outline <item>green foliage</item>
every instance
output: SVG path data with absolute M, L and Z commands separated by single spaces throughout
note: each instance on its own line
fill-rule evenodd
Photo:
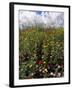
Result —
M 63 28 L 49 29 L 45 31 L 39 27 L 36 31 L 36 28 L 29 30 L 23 30 L 21 31 L 20 29 L 19 34 L 19 77 L 20 79 L 31 78 L 45 78 L 50 77 L 50 75 L 53 70 L 49 70 L 49 66 L 50 67 L 50 69 L 52 64 L 53 66 L 52 68 L 56 69 L 54 71 L 54 73 L 59 73 L 58 70 L 59 72 L 58 68 L 55 68 L 54 67 L 56 67 L 57 64 L 57 67 L 58 67 L 59 64 L 62 69 L 61 70 L 61 76 L 63 76 L 63 66 L 61 65 L 64 65 L 64 30 Z M 52 77 L 58 77 L 58 74 L 55 76 Z

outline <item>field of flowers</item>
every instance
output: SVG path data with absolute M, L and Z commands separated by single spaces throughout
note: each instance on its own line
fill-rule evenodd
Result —
M 40 28 L 36 29 L 37 28 L 31 28 L 33 29 L 21 30 L 19 32 L 19 79 L 25 79 L 40 78 L 48 78 L 63 77 L 64 75 L 64 29 L 62 28 L 49 28 L 46 30 L 44 30 Z

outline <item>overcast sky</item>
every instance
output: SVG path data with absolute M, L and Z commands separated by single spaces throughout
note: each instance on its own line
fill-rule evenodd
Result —
M 29 26 L 32 27 L 30 26 L 41 25 L 44 27 L 63 27 L 64 25 L 64 13 L 62 12 L 54 12 L 48 11 L 50 12 L 46 11 L 27 11 L 19 10 L 19 26 L 21 29 Z

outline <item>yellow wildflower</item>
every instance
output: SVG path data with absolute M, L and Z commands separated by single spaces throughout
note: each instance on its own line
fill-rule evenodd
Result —
M 32 67 L 32 63 L 29 67 L 31 68 Z
M 45 45 L 44 48 L 48 46 L 46 45 Z
M 27 38 L 24 39 L 27 40 Z

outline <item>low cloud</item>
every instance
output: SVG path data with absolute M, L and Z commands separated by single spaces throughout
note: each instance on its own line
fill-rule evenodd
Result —
M 62 12 L 52 12 L 48 11 L 50 12 L 46 11 L 21 11 L 23 10 L 19 11 L 19 25 L 20 29 L 21 29 L 33 26 L 40 25 L 43 27 L 47 28 L 50 27 L 63 27 L 64 25 L 64 13 Z

